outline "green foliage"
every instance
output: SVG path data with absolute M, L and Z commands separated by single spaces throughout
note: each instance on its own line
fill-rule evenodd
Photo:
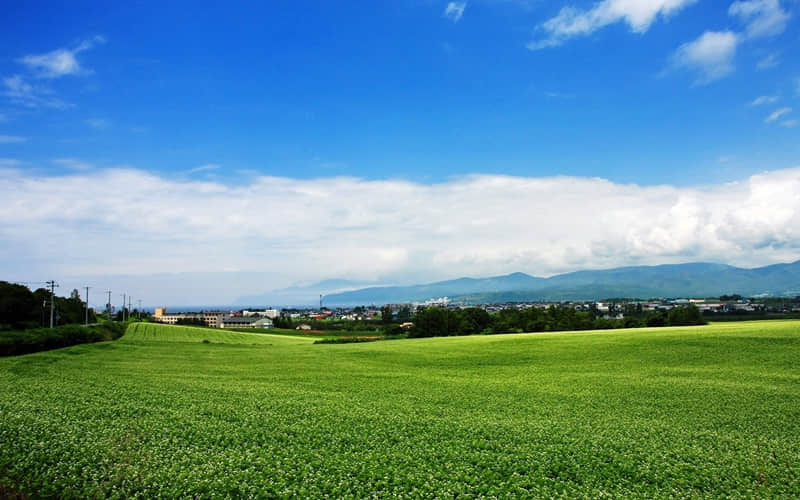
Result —
M 150 324 L 134 324 L 120 341 L 0 359 L 0 489 L 33 498 L 447 498 L 797 498 L 800 493 L 800 387 L 796 368 L 800 362 L 799 322 L 770 321 L 665 329 L 423 339 L 324 346 L 302 338 Z
M 76 345 L 103 341 L 114 340 L 122 336 L 124 332 L 124 326 L 116 323 L 108 322 L 99 325 L 87 327 L 76 325 L 68 325 L 56 327 L 52 329 L 46 328 L 0 332 L 0 356 L 9 356 L 26 354 Z
M 381 323 L 385 325 L 392 324 L 394 317 L 392 308 L 388 305 L 381 306 Z
M 24 286 L 0 281 L 0 329 L 24 329 L 49 326 L 51 295 L 49 291 L 41 288 L 33 291 Z M 85 320 L 85 303 L 80 297 L 78 290 L 74 289 L 71 293 L 69 298 L 55 296 L 54 322 L 56 325 L 83 324 Z M 94 311 L 89 309 L 89 323 L 97 322 Z
M 202 318 L 190 317 L 180 318 L 176 321 L 176 325 L 187 326 L 206 327 L 208 326 Z
M 469 335 L 480 333 L 511 333 L 580 330 L 594 330 L 641 327 L 702 325 L 707 323 L 695 305 L 675 307 L 669 311 L 644 313 L 640 309 L 630 311 L 632 315 L 621 320 L 604 318 L 598 315 L 597 311 L 577 311 L 573 308 L 552 305 L 544 309 L 533 307 L 521 310 L 514 308 L 505 308 L 493 316 L 479 308 L 454 309 L 454 310 L 432 307 L 418 311 L 414 320 L 415 325 L 409 336 L 422 337 Z

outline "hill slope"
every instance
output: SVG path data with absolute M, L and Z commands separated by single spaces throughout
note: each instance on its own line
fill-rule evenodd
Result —
M 441 497 L 554 498 L 798 498 L 800 494 L 800 350 L 797 321 L 769 321 L 691 327 L 571 333 L 459 337 L 336 345 L 254 345 L 192 342 L 120 341 L 82 346 L 0 360 L 0 497 L 25 498 L 437 498 Z

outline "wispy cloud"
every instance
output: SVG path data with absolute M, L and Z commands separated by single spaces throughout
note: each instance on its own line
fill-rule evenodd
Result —
M 790 17 L 789 13 L 782 9 L 779 0 L 745 0 L 743 1 L 736 1 L 731 4 L 729 8 L 729 15 L 739 20 L 745 24 L 745 36 L 748 38 L 758 38 L 779 35 L 785 30 L 788 21 Z
M 694 84 L 703 85 L 722 78 L 735 71 L 733 62 L 740 39 L 736 33 L 729 31 L 719 32 L 707 31 L 695 40 L 681 45 L 671 56 L 670 63 L 672 68 L 687 69 L 698 74 Z
M 94 167 L 91 164 L 74 158 L 60 158 L 52 160 L 53 164 L 77 171 L 85 171 L 90 170 Z
M 759 60 L 756 64 L 756 68 L 759 70 L 764 70 L 774 68 L 780 64 L 780 60 L 778 54 L 773 53 L 765 56 Z
M 220 165 L 210 163 L 202 165 L 190 169 L 186 172 L 191 173 L 206 172 L 218 170 L 220 167 Z
M 339 276 L 372 280 L 389 275 L 413 275 L 433 278 L 472 275 L 482 276 L 517 271 L 544 274 L 591 267 L 704 260 L 717 260 L 748 265 L 797 259 L 800 248 L 800 167 L 757 174 L 743 181 L 701 188 L 620 184 L 596 178 L 568 177 L 541 178 L 476 175 L 431 185 L 400 181 L 334 177 L 306 180 L 281 177 L 255 177 L 245 184 L 173 179 L 134 169 L 96 170 L 46 177 L 21 169 L 2 173 L 0 182 L 0 248 L 9 249 L 0 260 L 0 274 L 12 279 L 23 257 L 28 275 L 142 274 L 221 271 L 229 267 L 268 274 L 267 286 L 260 275 L 258 286 L 273 288 L 276 282 L 315 280 Z M 216 281 L 207 284 L 210 301 L 227 294 L 235 296 L 243 285 Z M 152 289 L 152 301 L 178 299 L 154 297 L 161 291 Z M 124 237 L 120 237 L 120 221 L 125 221 Z
M 543 32 L 544 36 L 527 44 L 528 49 L 537 50 L 561 45 L 569 39 L 590 34 L 604 27 L 617 22 L 625 22 L 634 33 L 645 33 L 658 17 L 665 18 L 685 7 L 696 2 L 698 0 L 604 0 L 597 3 L 589 10 L 583 10 L 572 7 L 563 7 L 556 16 L 538 26 L 538 31 Z
M 779 100 L 779 96 L 771 95 L 766 95 L 764 96 L 760 96 L 753 100 L 750 104 L 750 106 L 758 106 L 766 104 L 773 104 Z
M 63 109 L 71 107 L 72 105 L 52 96 L 49 89 L 34 86 L 29 83 L 20 75 L 3 78 L 3 88 L 0 94 L 8 98 L 12 103 L 29 108 L 50 108 Z
M 466 6 L 466 2 L 449 2 L 446 7 L 442 16 L 456 23 L 461 19 L 464 13 Z
M 99 35 L 80 42 L 76 47 L 69 49 L 62 48 L 43 54 L 33 54 L 22 57 L 19 61 L 30 69 L 40 78 L 56 78 L 67 75 L 71 75 L 84 74 L 90 71 L 83 68 L 77 58 L 78 54 L 90 49 L 98 44 L 104 43 L 105 39 Z
M 5 135 L 0 135 L 0 144 L 6 144 L 19 143 L 26 142 L 27 138 L 19 136 Z
M 792 111 L 792 107 L 783 107 L 776 110 L 766 117 L 764 121 L 766 123 L 770 123 L 775 121 Z
M 780 125 L 787 128 L 791 128 L 795 127 L 798 123 L 798 120 L 794 119 L 789 119 L 791 120 L 785 120 L 781 122 L 780 121 Z
M 109 128 L 111 124 L 107 119 L 99 118 L 92 118 L 85 120 L 86 124 L 93 128 L 97 130 L 104 130 Z

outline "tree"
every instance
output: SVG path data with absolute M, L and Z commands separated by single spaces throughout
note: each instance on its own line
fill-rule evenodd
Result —
M 414 326 L 410 332 L 410 337 L 421 337 L 446 336 L 449 334 L 448 321 L 448 311 L 438 307 L 431 307 L 416 311 L 415 322 Z
M 0 325 L 6 325 L 10 328 L 24 328 L 37 326 L 39 319 L 39 308 L 40 304 L 31 290 L 27 286 L 0 281 Z
M 397 319 L 397 322 L 402 323 L 408 322 L 412 320 L 412 314 L 411 309 L 408 305 L 404 306 L 398 311 L 396 319 Z
M 393 322 L 393 312 L 391 306 L 387 305 L 381 306 L 381 322 L 384 324 L 389 324 Z

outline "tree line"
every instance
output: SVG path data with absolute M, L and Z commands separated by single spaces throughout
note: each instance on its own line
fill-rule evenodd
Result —
M 33 291 L 23 285 L 0 281 L 0 330 L 21 330 L 49 326 L 51 293 L 48 289 L 40 288 Z M 77 289 L 74 289 L 69 297 L 55 297 L 54 306 L 54 321 L 55 325 L 78 324 L 83 324 L 85 319 L 85 303 L 81 298 Z M 89 309 L 89 322 L 93 323 L 97 321 L 94 311 Z
M 596 310 L 578 311 L 574 308 L 551 305 L 545 309 L 533 307 L 525 309 L 507 308 L 492 315 L 480 308 L 448 309 L 437 307 L 430 307 L 418 310 L 413 319 L 414 325 L 407 335 L 411 337 L 423 337 L 555 331 L 585 330 L 663 326 L 699 325 L 708 323 L 695 305 L 680 306 L 667 310 L 648 312 L 641 312 L 619 319 L 604 318 Z

